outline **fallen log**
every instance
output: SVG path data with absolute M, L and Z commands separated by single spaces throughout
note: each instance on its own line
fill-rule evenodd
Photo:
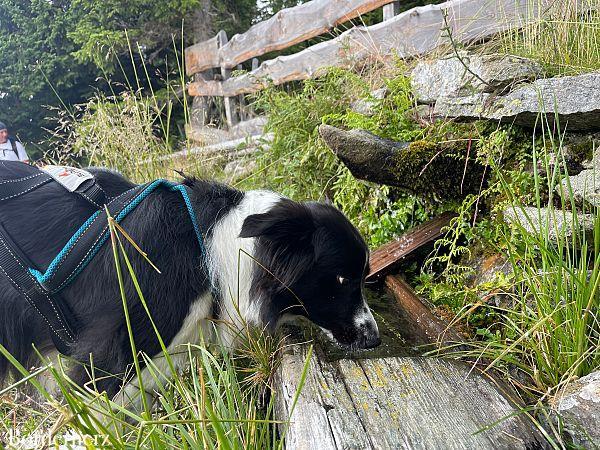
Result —
M 370 271 L 366 278 L 366 281 L 373 281 L 379 279 L 393 271 L 408 256 L 416 250 L 424 245 L 433 241 L 441 236 L 443 228 L 447 226 L 456 214 L 449 212 L 445 212 L 435 218 L 417 226 L 408 231 L 399 238 L 384 245 L 373 251 L 370 256 Z
M 345 131 L 329 125 L 320 125 L 319 132 L 321 137 L 334 153 L 349 169 L 354 176 L 360 179 L 386 185 L 395 186 L 422 196 L 449 199 L 463 198 L 469 193 L 476 193 L 480 189 L 484 172 L 483 166 L 476 162 L 473 156 L 475 152 L 469 152 L 470 144 L 468 140 L 437 143 L 422 140 L 409 143 L 384 139 L 364 130 L 355 130 Z

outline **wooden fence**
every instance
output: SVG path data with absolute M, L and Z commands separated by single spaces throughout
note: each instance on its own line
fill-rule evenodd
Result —
M 227 122 L 230 128 L 250 116 L 243 113 L 243 95 L 259 91 L 270 83 L 279 85 L 289 81 L 306 79 L 317 76 L 328 67 L 351 67 L 370 58 L 412 57 L 424 54 L 449 41 L 449 35 L 457 42 L 477 41 L 517 25 L 524 19 L 537 12 L 531 10 L 541 3 L 528 0 L 451 0 L 441 4 L 418 7 L 398 14 L 401 2 L 388 0 L 314 0 L 298 6 L 282 10 L 269 19 L 254 25 L 244 33 L 235 35 L 229 41 L 223 31 L 211 39 L 188 47 L 185 52 L 187 75 L 195 75 L 188 87 L 189 94 L 196 97 L 198 103 L 209 97 L 223 97 Z M 383 22 L 370 26 L 355 26 L 333 39 L 313 45 L 295 54 L 277 57 L 260 63 L 256 58 L 267 53 L 280 50 L 326 33 L 338 25 L 383 6 Z M 231 69 L 253 58 L 252 70 L 239 76 L 231 77 Z M 195 125 L 202 126 L 206 119 L 205 114 Z M 220 72 L 215 77 L 214 68 Z

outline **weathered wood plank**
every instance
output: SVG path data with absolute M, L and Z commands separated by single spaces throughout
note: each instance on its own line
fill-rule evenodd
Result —
M 189 47 L 185 51 L 185 60 L 186 72 L 188 76 L 200 72 L 207 70 L 211 68 L 220 67 L 218 55 L 219 47 L 218 36 L 216 36 L 209 40 L 201 42 Z
M 189 95 L 212 96 L 228 96 L 259 91 L 271 83 L 278 85 L 289 81 L 307 79 L 317 76 L 327 67 L 350 67 L 369 58 L 380 58 L 393 55 L 405 58 L 424 54 L 449 41 L 445 28 L 444 15 L 456 42 L 466 42 L 485 38 L 507 29 L 517 27 L 523 19 L 534 16 L 537 3 L 529 0 L 451 0 L 441 4 L 418 7 L 400 14 L 384 22 L 368 27 L 355 27 L 347 31 L 335 39 L 317 44 L 293 55 L 282 56 L 263 62 L 258 69 L 238 77 L 234 77 L 224 82 L 212 81 L 201 81 L 189 84 Z
M 309 373 L 294 410 L 290 415 L 291 405 L 298 387 L 307 352 L 307 345 L 293 345 L 286 350 L 276 376 L 276 415 L 279 420 L 291 419 L 289 425 L 284 426 L 287 449 L 433 449 L 511 449 L 544 448 L 543 439 L 525 415 L 515 415 L 518 409 L 494 387 L 493 383 L 466 364 L 456 361 L 433 358 L 409 357 L 396 357 L 326 362 L 313 354 L 309 362 Z
M 443 234 L 442 229 L 450 223 L 450 221 L 456 214 L 449 212 L 445 212 L 440 215 L 409 230 L 397 239 L 382 246 L 372 252 L 370 256 L 370 271 L 365 280 L 372 281 L 381 277 L 393 271 L 402 261 L 407 256 L 422 246 L 438 238 Z
M 446 344 L 452 344 L 464 342 L 464 338 L 450 326 L 435 316 L 428 307 L 402 278 L 390 275 L 385 278 L 386 288 L 390 290 L 403 311 L 409 320 L 414 326 L 414 332 L 420 333 L 427 341 L 435 343 L 442 346 Z
M 270 52 L 284 49 L 322 34 L 342 23 L 385 5 L 393 0 L 314 0 L 291 8 L 283 9 L 267 20 L 254 25 L 244 33 L 234 35 L 225 47 L 217 48 L 209 41 L 189 47 L 185 50 L 187 75 L 214 67 L 233 68 L 238 64 L 253 58 Z

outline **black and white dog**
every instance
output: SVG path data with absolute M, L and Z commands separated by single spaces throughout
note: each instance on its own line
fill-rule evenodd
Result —
M 166 190 L 156 190 L 122 221 L 122 225 L 162 273 L 156 273 L 131 246 L 127 250 L 152 317 L 170 351 L 182 344 L 199 340 L 199 330 L 213 318 L 239 325 L 243 322 L 273 330 L 282 320 L 295 315 L 307 317 L 341 345 L 356 348 L 370 348 L 379 344 L 378 328 L 361 292 L 368 269 L 368 248 L 358 232 L 340 212 L 332 206 L 315 202 L 297 203 L 272 192 L 262 191 L 242 192 L 218 183 L 188 178 L 182 182 L 189 187 L 190 198 L 205 239 L 206 255 L 202 256 L 193 227 L 180 195 Z M 78 334 L 71 356 L 84 363 L 89 363 L 92 354 L 94 366 L 104 373 L 123 374 L 133 361 L 111 246 L 107 243 L 82 273 L 60 294 L 76 317 Z M 21 249 L 34 261 L 49 261 L 62 248 L 52 242 L 64 244 L 89 213 L 89 205 L 74 206 L 42 192 L 21 197 L 0 211 L 0 218 L 8 230 L 21 236 Z M 0 343 L 25 365 L 33 364 L 32 344 L 45 351 L 52 351 L 52 340 L 46 325 L 4 277 L 0 276 Z M 138 350 L 148 355 L 160 354 L 160 345 L 131 280 L 125 279 L 125 287 L 134 338 Z M 108 196 L 115 196 L 135 186 L 116 172 L 91 170 Z M 97 383 L 98 388 L 114 396 L 121 387 L 122 379 L 108 377 Z M 76 364 L 71 375 L 79 384 L 88 382 L 88 369 Z M 0 382 L 10 373 L 10 363 L 0 356 Z M 233 334 L 224 330 L 222 339 L 235 346 Z

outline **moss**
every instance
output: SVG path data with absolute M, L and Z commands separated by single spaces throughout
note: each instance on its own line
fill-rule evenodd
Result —
M 581 141 L 571 143 L 568 146 L 568 152 L 575 162 L 581 163 L 587 160 L 591 160 L 593 157 L 594 148 L 598 146 L 598 140 L 594 140 L 591 136 L 586 139 L 582 139 Z
M 409 144 L 406 150 L 397 154 L 395 164 L 399 177 L 409 178 L 405 184 L 411 187 L 411 192 L 429 199 L 446 200 L 461 198 L 468 194 L 477 192 L 481 184 L 483 173 L 483 167 L 471 157 L 465 165 L 467 150 L 465 142 L 450 142 L 438 143 L 427 140 L 418 140 Z

